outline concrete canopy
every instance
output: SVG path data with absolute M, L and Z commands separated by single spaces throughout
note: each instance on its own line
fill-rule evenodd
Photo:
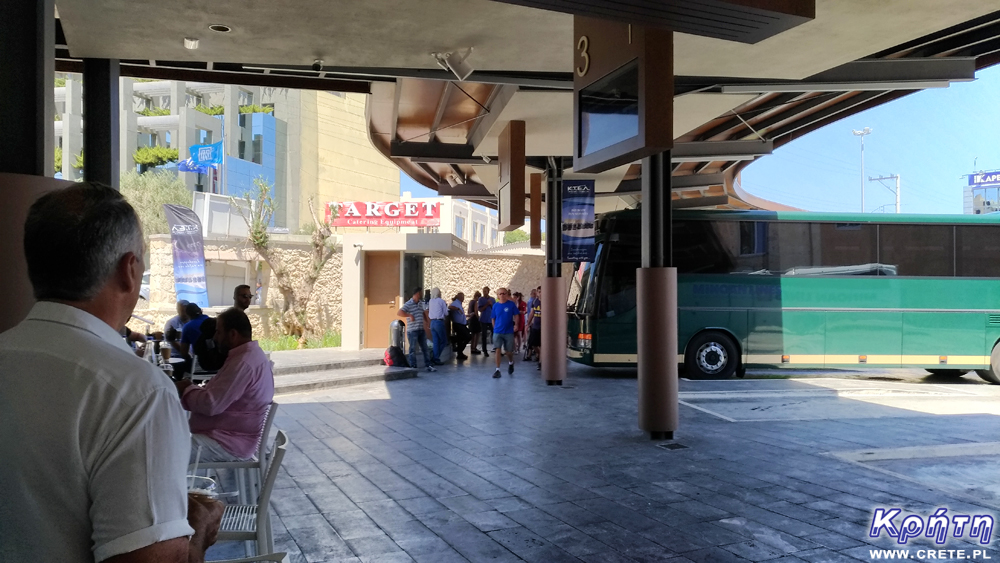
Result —
M 145 65 L 144 76 L 175 69 L 228 70 L 238 75 L 294 78 L 359 80 L 370 93 L 369 124 L 373 144 L 414 179 L 434 189 L 466 185 L 471 193 L 488 193 L 495 167 L 472 165 L 495 155 L 495 135 L 512 118 L 527 121 L 529 156 L 566 156 L 572 142 L 572 102 L 573 16 L 490 0 L 342 0 L 332 3 L 310 0 L 249 4 L 232 0 L 181 5 L 143 0 L 61 0 L 58 12 L 67 50 L 61 59 L 116 58 L 132 68 Z M 752 45 L 679 33 L 675 33 L 675 138 L 684 142 L 766 139 L 777 146 L 822 125 L 907 94 L 926 81 L 972 80 L 974 70 L 1000 62 L 1000 13 L 992 0 L 885 0 L 815 0 L 815 18 Z M 738 171 L 750 161 L 721 159 L 675 164 L 673 176 L 702 175 L 710 183 L 673 196 L 684 199 L 722 188 L 711 200 L 724 206 L 745 206 L 748 200 L 738 193 Z M 453 82 L 454 76 L 440 68 L 431 53 L 459 51 L 474 48 L 468 61 L 476 70 L 466 82 Z M 625 192 L 642 171 L 634 163 L 621 177 L 615 192 Z M 759 92 L 725 94 L 733 86 L 759 86 Z M 183 48 L 185 37 L 201 41 L 197 51 Z M 215 23 L 231 27 L 227 34 L 208 30 Z M 311 69 L 315 59 L 323 59 L 323 70 Z M 956 62 L 947 69 L 931 63 Z M 874 77 L 886 78 L 873 88 Z

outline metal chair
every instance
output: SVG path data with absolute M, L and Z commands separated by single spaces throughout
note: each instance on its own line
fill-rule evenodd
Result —
M 269 511 L 269 501 L 279 469 L 285 453 L 288 440 L 286 432 L 279 430 L 261 489 L 257 504 L 236 504 L 226 506 L 218 536 L 218 541 L 256 541 L 257 554 L 271 554 L 274 550 Z
M 261 562 L 284 563 L 288 563 L 288 559 L 286 551 L 277 553 L 239 559 L 214 561 L 210 563 L 250 563 Z
M 236 474 L 237 489 L 241 503 L 248 503 L 260 493 L 260 485 L 267 470 L 268 456 L 268 440 L 270 432 L 278 406 L 277 403 L 272 402 L 269 406 L 267 413 L 263 422 L 257 449 L 256 459 L 241 461 L 219 462 L 203 462 L 198 464 L 198 469 L 233 469 Z M 193 465 L 188 468 L 193 469 Z

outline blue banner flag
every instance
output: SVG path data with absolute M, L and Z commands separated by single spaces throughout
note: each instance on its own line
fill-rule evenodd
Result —
M 190 147 L 191 161 L 196 165 L 206 166 L 223 164 L 223 142 L 221 141 L 216 143 L 204 145 L 194 145 Z
M 595 211 L 594 204 L 595 180 L 575 180 L 563 179 L 562 221 L 562 262 L 593 262 L 595 255 Z
M 195 303 L 204 309 L 209 306 L 205 263 L 203 245 L 202 227 L 200 221 L 194 211 L 186 207 L 172 204 L 163 204 L 171 235 L 176 298 Z
M 210 169 L 217 168 L 217 165 L 210 165 L 208 166 L 196 164 L 190 157 L 189 159 L 178 161 L 177 165 L 178 171 L 185 172 L 192 172 L 204 174 L 208 174 Z

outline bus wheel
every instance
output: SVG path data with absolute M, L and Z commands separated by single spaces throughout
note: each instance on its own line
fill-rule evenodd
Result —
M 952 377 L 961 377 L 968 373 L 969 370 L 953 369 L 926 369 L 927 372 L 933 375 L 939 376 Z
M 1000 384 L 1000 345 L 996 345 L 992 350 L 991 357 L 990 368 L 985 370 L 975 370 L 982 380 L 995 384 Z
M 708 331 L 697 335 L 689 343 L 685 357 L 686 374 L 690 379 L 727 379 L 733 376 L 740 364 L 738 349 L 732 338 L 722 332 Z

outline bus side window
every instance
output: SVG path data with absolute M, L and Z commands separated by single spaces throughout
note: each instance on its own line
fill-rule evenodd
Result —
M 616 244 L 609 247 L 605 256 L 607 262 L 604 267 L 602 280 L 600 301 L 598 311 L 598 317 L 603 318 L 619 316 L 635 310 L 636 306 L 636 270 L 641 263 L 641 245 L 623 244 Z
M 963 277 L 985 277 L 996 278 L 1000 277 L 1000 226 L 982 225 L 957 225 L 956 230 L 956 276 Z
M 899 276 L 933 276 L 950 277 L 954 276 L 954 228 L 949 225 L 926 225 L 884 224 L 879 227 L 879 254 L 881 263 L 895 266 Z

